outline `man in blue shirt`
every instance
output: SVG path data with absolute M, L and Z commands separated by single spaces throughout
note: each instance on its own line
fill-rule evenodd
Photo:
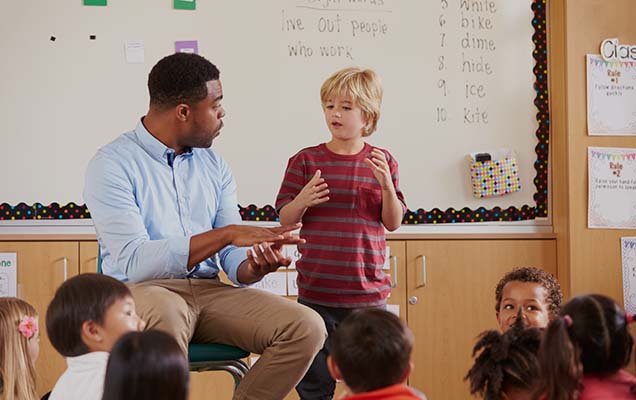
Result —
M 234 399 L 282 399 L 302 377 L 323 344 L 326 335 L 323 321 L 315 312 L 299 304 L 265 292 L 222 284 L 217 277 L 221 266 L 232 281 L 240 286 L 258 281 L 281 266 L 289 265 L 291 260 L 280 252 L 282 245 L 304 242 L 290 234 L 301 225 L 268 228 L 242 225 L 237 207 L 236 184 L 228 165 L 210 146 L 222 128 L 225 112 L 221 104 L 223 93 L 218 69 L 206 59 L 196 54 L 177 53 L 160 60 L 149 73 L 150 108 L 134 129 L 98 150 L 87 168 L 84 197 L 93 219 L 103 258 L 103 272 L 129 283 L 140 315 L 147 323 L 148 328 L 160 329 L 175 335 L 185 353 L 189 342 L 230 344 L 261 355 L 236 391 Z

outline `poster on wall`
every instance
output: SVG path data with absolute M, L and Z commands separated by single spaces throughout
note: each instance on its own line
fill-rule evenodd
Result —
M 613 136 L 636 136 L 636 62 L 625 62 L 617 61 L 609 62 L 602 59 L 600 55 L 593 55 L 587 54 L 587 109 L 588 135 Z
M 588 228 L 636 229 L 636 148 L 622 148 L 588 147 L 588 154 Z
M 0 253 L 0 297 L 17 297 L 17 253 Z
M 622 237 L 621 242 L 622 268 L 623 278 L 624 307 L 625 311 L 632 314 L 636 313 L 636 237 Z

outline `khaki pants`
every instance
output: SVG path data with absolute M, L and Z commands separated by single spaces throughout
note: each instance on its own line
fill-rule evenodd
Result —
M 291 391 L 304 375 L 316 354 L 322 347 L 326 337 L 325 325 L 320 316 L 309 308 L 275 295 L 255 289 L 232 287 L 214 279 L 168 279 L 150 281 L 129 285 L 135 301 L 137 312 L 147 323 L 146 329 L 159 329 L 173 335 L 186 354 L 188 343 L 220 343 L 236 346 L 261 356 L 240 384 L 234 395 L 234 399 L 281 400 Z

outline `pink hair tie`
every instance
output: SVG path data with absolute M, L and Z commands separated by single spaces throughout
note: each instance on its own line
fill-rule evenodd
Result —
M 629 324 L 635 322 L 635 314 L 626 313 L 625 318 L 626 319 L 626 323 Z
M 29 339 L 33 337 L 38 331 L 38 326 L 37 319 L 31 316 L 24 316 L 17 327 L 19 331 L 25 338 Z
M 562 317 L 565 323 L 566 327 L 571 327 L 573 323 L 572 317 L 566 314 Z

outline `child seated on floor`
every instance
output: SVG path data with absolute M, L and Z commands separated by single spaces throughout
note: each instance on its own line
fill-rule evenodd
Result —
M 131 332 L 126 334 L 115 343 L 109 359 L 105 379 L 103 400 L 188 400 L 189 366 L 187 360 L 175 339 L 166 333 L 156 330 L 150 330 L 142 332 Z
M 0 297 L 0 399 L 7 400 L 37 400 L 35 363 L 39 353 L 39 340 L 38 315 L 33 306 L 20 299 L 12 297 Z
M 496 301 L 496 316 L 500 330 L 504 333 L 513 326 L 518 315 L 524 319 L 524 324 L 529 327 L 545 328 L 551 320 L 557 318 L 563 298 L 559 282 L 554 276 L 538 268 L 530 267 L 520 267 L 505 274 L 496 287 L 495 293 Z
M 334 380 L 343 380 L 348 389 L 341 399 L 352 400 L 372 400 L 379 399 L 402 400 L 421 399 L 426 398 L 403 384 L 412 370 L 411 354 L 414 340 L 412 333 L 403 321 L 393 314 L 381 308 L 368 308 L 355 311 L 344 319 L 333 334 L 331 351 L 326 363 Z
M 48 400 L 101 400 L 108 357 L 115 342 L 127 332 L 143 330 L 145 324 L 135 313 L 135 303 L 128 287 L 123 283 L 106 275 L 96 274 L 81 274 L 66 281 L 57 290 L 47 310 L 46 317 L 46 326 L 48 335 L 53 346 L 60 354 L 66 357 L 68 368 L 58 380 Z
M 478 394 L 485 400 L 530 400 L 539 376 L 538 352 L 541 339 L 541 331 L 537 328 L 526 328 L 522 317 L 518 316 L 513 327 L 503 333 L 497 330 L 486 331 L 481 334 L 473 350 L 473 357 L 479 353 L 472 367 L 464 379 L 470 382 L 470 391 L 472 395 Z
M 634 342 L 627 326 L 634 321 L 634 315 L 626 313 L 608 296 L 594 294 L 578 296 L 570 300 L 562 309 L 559 317 L 551 322 L 545 331 L 539 352 L 539 360 L 541 373 L 535 398 L 550 400 L 591 400 L 604 399 L 623 400 L 636 398 L 636 377 L 625 370 L 630 361 Z

